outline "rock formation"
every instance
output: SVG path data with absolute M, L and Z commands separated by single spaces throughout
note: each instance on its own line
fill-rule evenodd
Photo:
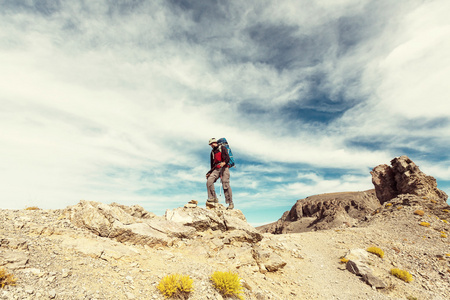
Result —
M 215 209 L 206 209 L 195 206 L 190 206 L 166 211 L 165 217 L 159 217 L 151 213 L 146 212 L 143 208 L 137 205 L 129 207 L 113 203 L 109 205 L 92 201 L 81 200 L 77 205 L 66 208 L 64 213 L 73 224 L 80 228 L 86 229 L 102 237 L 112 238 L 120 242 L 126 242 L 154 247 L 159 246 L 170 246 L 180 239 L 191 239 L 197 236 L 199 232 L 210 230 L 223 232 L 231 240 L 254 243 L 262 240 L 262 235 L 254 228 L 247 223 L 245 217 L 240 210 L 233 210 L 227 211 L 221 204 Z
M 405 155 L 391 160 L 391 167 L 385 164 L 377 166 L 371 171 L 373 184 L 374 184 L 377 197 L 382 204 L 402 194 L 411 194 L 424 197 L 445 203 L 448 197 L 446 193 L 437 188 L 435 177 L 425 175 L 414 162 Z
M 302 232 L 328 229 L 343 226 L 348 227 L 353 225 L 359 220 L 377 208 L 380 204 L 375 195 L 374 189 L 362 192 L 349 192 L 322 194 L 308 197 L 297 201 L 290 211 L 286 211 L 283 215 L 277 222 L 257 228 L 263 232 L 268 232 L 276 234 Z

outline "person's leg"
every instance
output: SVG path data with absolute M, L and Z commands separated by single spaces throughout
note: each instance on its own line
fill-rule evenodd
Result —
M 226 203 L 229 204 L 229 208 L 231 209 L 235 207 L 234 206 L 232 198 L 232 192 L 230 184 L 230 173 L 229 168 L 225 168 L 223 173 L 222 180 L 222 186 L 223 186 Z
M 220 170 L 216 169 L 210 175 L 207 180 L 206 187 L 207 185 L 208 202 L 218 202 L 216 194 L 214 185 L 215 181 L 219 178 L 219 171 Z

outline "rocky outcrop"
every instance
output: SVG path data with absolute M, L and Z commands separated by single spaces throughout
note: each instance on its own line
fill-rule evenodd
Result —
M 257 228 L 261 231 L 277 234 L 302 232 L 320 230 L 334 228 L 342 226 L 349 227 L 355 224 L 366 215 L 376 209 L 380 204 L 375 195 L 374 189 L 362 192 L 351 192 L 333 193 L 317 195 L 298 200 L 290 211 L 286 211 L 283 215 L 277 222 Z
M 424 197 L 445 203 L 448 197 L 446 193 L 437 188 L 436 178 L 424 174 L 414 162 L 406 156 L 401 156 L 391 160 L 391 167 L 385 164 L 377 166 L 371 171 L 372 177 L 372 181 L 375 187 L 376 195 L 380 202 L 384 203 L 402 194 L 410 194 Z
M 82 200 L 76 205 L 68 207 L 64 213 L 75 226 L 86 229 L 102 237 L 112 238 L 120 242 L 129 242 L 133 244 L 139 244 L 153 246 L 163 245 L 164 246 L 171 245 L 176 238 L 189 238 L 193 236 L 195 232 L 195 228 L 183 226 L 177 223 L 167 221 L 162 218 L 143 213 L 141 209 L 135 209 L 128 207 L 113 204 L 109 205 L 92 201 L 88 201 Z M 136 211 L 142 212 L 136 215 Z
M 195 209 L 189 208 L 178 208 L 166 211 L 165 216 L 166 220 L 175 222 L 184 226 L 196 228 L 194 229 L 198 232 L 210 229 L 229 233 L 227 236 L 233 241 L 237 241 L 255 243 L 262 239 L 262 235 L 253 227 L 247 223 L 244 214 L 239 210 L 226 210 L 224 206 L 219 204 L 216 209 L 205 209 L 197 207 Z
M 191 239 L 196 237 L 200 232 L 208 230 L 217 230 L 225 233 L 230 242 L 236 241 L 254 243 L 262 240 L 262 235 L 254 228 L 247 223 L 245 217 L 240 210 L 227 211 L 223 206 L 211 210 L 198 207 L 185 207 L 167 211 L 164 217 L 159 217 L 146 211 L 141 207 L 137 205 L 130 207 L 113 203 L 109 205 L 92 201 L 81 200 L 78 204 L 65 209 L 64 215 L 77 227 L 86 229 L 101 237 L 106 237 L 114 239 L 120 242 L 128 242 L 133 244 L 146 245 L 153 247 L 160 246 L 170 246 L 180 239 Z

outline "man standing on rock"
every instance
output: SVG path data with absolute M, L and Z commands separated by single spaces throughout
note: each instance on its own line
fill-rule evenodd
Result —
M 223 146 L 219 146 L 217 141 L 214 137 L 209 140 L 209 144 L 212 148 L 211 155 L 210 159 L 211 169 L 206 175 L 207 181 L 207 191 L 208 195 L 207 204 L 213 204 L 218 203 L 218 199 L 216 195 L 215 190 L 214 184 L 220 176 L 223 188 L 226 202 L 228 205 L 227 209 L 233 209 L 234 205 L 232 199 L 232 193 L 230 185 L 230 173 L 228 165 L 230 161 L 227 149 Z

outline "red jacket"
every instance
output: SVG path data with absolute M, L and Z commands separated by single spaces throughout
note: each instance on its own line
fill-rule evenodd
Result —
M 225 147 L 224 147 L 220 145 L 217 147 L 212 149 L 211 154 L 210 161 L 211 165 L 211 169 L 215 167 L 218 168 L 220 168 L 219 163 L 224 162 L 226 163 L 224 167 L 227 167 L 230 160 L 228 153 L 228 152 Z

